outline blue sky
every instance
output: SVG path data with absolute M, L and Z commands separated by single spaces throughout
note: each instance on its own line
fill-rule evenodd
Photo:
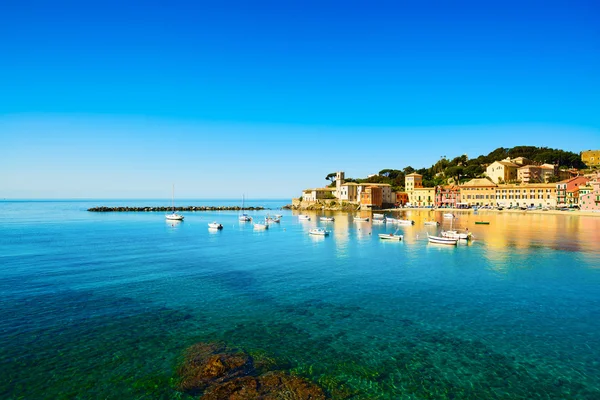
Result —
M 302 188 L 321 186 L 327 173 L 342 169 L 350 177 L 362 177 L 385 168 L 428 167 L 442 156 L 486 154 L 499 146 L 531 145 L 555 147 L 577 152 L 600 146 L 600 4 L 590 1 L 444 1 L 336 2 L 318 1 L 191 2 L 31 1 L 3 2 L 0 10 L 0 198 L 102 197 L 117 198 L 169 197 L 172 182 L 182 198 L 210 198 L 237 197 L 286 198 L 299 195 Z

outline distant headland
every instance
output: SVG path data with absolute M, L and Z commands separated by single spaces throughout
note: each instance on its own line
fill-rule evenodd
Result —
M 88 209 L 87 211 L 94 212 L 155 212 L 178 211 L 240 211 L 244 210 L 249 211 L 253 211 L 270 210 L 270 208 L 260 207 L 261 206 L 253 207 L 225 206 L 197 206 L 171 207 L 129 207 L 121 206 L 109 207 L 102 206 L 98 207 L 93 207 Z

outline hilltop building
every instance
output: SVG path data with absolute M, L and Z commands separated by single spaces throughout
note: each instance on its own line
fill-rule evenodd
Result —
M 501 161 L 495 161 L 486 168 L 486 175 L 490 178 L 492 182 L 497 183 L 503 183 L 516 181 L 518 176 L 517 171 L 520 166 L 516 164 L 511 162 L 509 158 Z
M 593 168 L 600 167 L 600 150 L 589 150 L 585 151 L 581 151 L 581 159 L 584 164 L 586 164 L 589 168 Z

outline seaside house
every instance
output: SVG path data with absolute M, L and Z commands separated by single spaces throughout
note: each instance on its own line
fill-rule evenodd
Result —
M 328 188 L 304 189 L 302 195 L 302 201 L 307 202 L 315 202 L 318 200 L 332 199 L 335 198 L 334 194 L 335 188 L 326 187 Z
M 360 200 L 361 209 L 381 208 L 383 201 L 383 191 L 381 186 L 367 186 L 361 191 Z
M 396 202 L 395 204 L 402 206 L 406 205 L 409 201 L 409 198 L 408 193 L 404 192 L 397 192 L 395 193 L 396 197 Z
M 455 185 L 447 185 L 445 186 L 437 186 L 435 196 L 435 205 L 438 207 L 450 207 L 454 208 L 460 201 L 460 190 L 459 186 Z
M 362 193 L 365 192 L 368 187 L 379 187 L 381 190 L 381 196 L 382 200 L 380 205 L 392 206 L 396 201 L 395 195 L 392 191 L 391 185 L 380 183 L 366 183 L 344 182 L 344 171 L 336 172 L 336 187 L 333 194 L 337 199 L 353 203 L 362 203 Z
M 495 161 L 486 168 L 486 174 L 492 182 L 497 183 L 503 183 L 512 182 L 517 180 L 517 171 L 519 167 L 518 165 L 506 160 L 500 161 Z
M 557 183 L 556 185 L 557 207 L 570 207 L 577 206 L 579 202 L 579 187 L 584 186 L 588 183 L 590 179 L 586 177 L 582 176 L 577 176 Z
M 412 196 L 409 195 L 410 199 L 410 203 L 414 206 L 421 207 L 431 207 L 435 206 L 436 192 L 436 188 L 426 188 L 422 187 L 422 188 L 413 189 Z
M 540 207 L 556 207 L 556 195 L 557 191 L 556 184 L 550 183 L 531 183 L 529 184 L 506 184 L 498 185 L 495 191 L 496 204 L 503 206 Z
M 585 186 L 580 186 L 580 192 L 579 203 L 581 211 L 600 211 L 600 172 Z
M 468 206 L 472 206 L 495 205 L 496 201 L 496 188 L 499 186 L 487 178 L 474 178 L 460 186 L 460 203 Z
M 547 182 L 552 176 L 556 175 L 557 167 L 551 164 L 545 164 L 541 165 L 528 165 L 521 167 L 517 169 L 517 180 L 521 182 L 526 184 L 531 183 L 538 183 Z
M 351 202 L 357 202 L 359 197 L 358 196 L 358 184 L 351 182 L 347 182 L 349 183 L 344 183 L 340 185 L 338 189 L 336 189 L 336 197 L 341 200 Z

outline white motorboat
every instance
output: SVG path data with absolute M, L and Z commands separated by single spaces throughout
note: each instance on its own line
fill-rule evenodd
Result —
M 436 236 L 428 235 L 428 241 L 431 243 L 441 244 L 448 245 L 457 245 L 458 239 L 449 238 Z
M 369 217 L 354 217 L 354 221 L 357 222 L 367 222 L 369 221 Z
M 309 229 L 309 234 L 311 235 L 328 236 L 330 232 L 326 230 L 327 229 L 321 227 L 317 227 L 310 230 Z
M 298 214 L 298 219 L 301 220 L 309 220 L 307 221 L 311 220 L 311 219 L 309 215 L 301 214 L 299 216 Z
M 440 225 L 439 222 L 435 221 L 426 221 L 425 220 L 424 225 L 429 226 L 438 226 Z
M 445 218 L 455 218 L 455 215 L 452 213 L 444 213 L 443 216 Z
M 397 224 L 402 225 L 413 225 L 416 223 L 412 220 L 397 219 L 396 222 Z
M 172 213 L 170 214 L 168 214 L 164 217 L 168 220 L 173 220 L 180 221 L 184 219 L 184 216 L 175 212 L 174 201 L 174 186 L 173 184 L 172 197 Z
M 387 217 L 386 220 L 387 223 L 394 223 L 398 220 L 396 219 L 391 217 Z
M 374 224 L 384 224 L 386 223 L 386 219 L 385 218 L 383 219 L 373 219 L 372 222 Z
M 270 223 L 280 223 L 280 217 L 267 217 L 267 222 Z
M 378 234 L 379 238 L 385 240 L 390 240 L 399 241 L 403 240 L 403 235 L 397 235 L 392 233 L 386 234 L 388 233 L 382 233 Z
M 382 219 L 386 216 L 384 214 L 378 213 L 373 213 L 373 217 L 374 221 L 376 219 Z
M 223 225 L 217 222 L 213 222 L 208 224 L 209 229 L 223 229 Z
M 332 217 L 321 216 L 320 219 L 320 221 L 329 222 L 331 222 L 335 220 L 335 219 L 336 218 Z

